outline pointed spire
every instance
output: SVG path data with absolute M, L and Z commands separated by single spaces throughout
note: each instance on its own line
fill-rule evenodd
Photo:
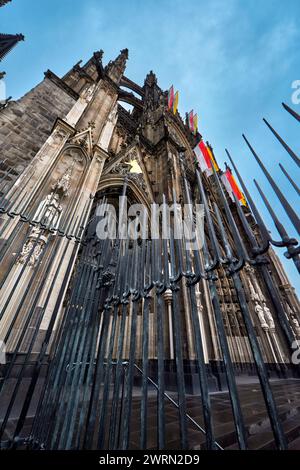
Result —
M 126 63 L 128 59 L 128 49 L 126 48 L 121 50 L 119 55 L 118 56 L 114 61 L 110 61 L 105 70 L 107 74 L 114 82 L 119 83 L 124 73 L 126 67 Z
M 98 61 L 102 61 L 103 56 L 104 52 L 101 48 L 99 51 L 95 51 L 93 54 L 94 59 Z
M 10 2 L 12 0 L 0 0 L 0 7 L 1 7 Z
M 12 49 L 19 41 L 24 40 L 24 36 L 21 34 L 12 35 L 10 34 L 0 34 L 0 60 L 2 60 Z
M 160 104 L 161 103 L 161 99 L 163 98 L 163 102 L 165 102 L 165 98 L 163 96 L 162 92 L 158 86 L 157 82 L 157 78 L 154 72 L 151 70 L 147 75 L 144 82 L 144 103 L 146 107 L 147 110 L 151 109 L 152 110 L 156 109 Z
M 154 72 L 151 70 L 147 75 L 145 79 L 145 85 L 152 86 L 155 84 L 157 84 L 157 78 Z
M 119 54 L 118 58 L 124 58 L 126 62 L 127 59 L 128 61 L 129 53 L 129 52 L 127 48 L 122 49 L 120 52 L 120 56 Z
M 101 48 L 99 51 L 95 51 L 93 54 L 93 59 L 97 70 L 98 76 L 99 79 L 103 77 L 104 71 L 102 60 L 104 52 Z

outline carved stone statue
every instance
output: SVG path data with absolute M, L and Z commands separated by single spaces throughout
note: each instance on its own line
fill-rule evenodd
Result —
M 110 122 L 115 124 L 116 122 L 116 121 L 118 114 L 118 110 L 117 106 L 114 106 L 114 107 L 110 113 L 108 118 L 108 122 Z
M 248 275 L 248 281 L 250 293 L 251 300 L 257 301 L 260 302 L 265 302 L 266 300 L 259 285 L 255 276 L 255 271 L 253 267 L 248 263 L 246 263 L 245 268 L 244 268 Z
M 36 241 L 35 239 L 31 238 L 23 245 L 22 251 L 19 257 L 18 262 L 21 264 L 25 264 L 29 256 L 28 266 L 34 266 L 38 260 L 40 256 L 47 241 L 46 237 L 41 236 L 39 240 Z
M 273 317 L 270 310 L 267 306 L 266 303 L 263 303 L 263 309 L 265 318 L 269 326 L 270 330 L 275 330 L 275 325 Z
M 260 296 L 259 295 L 255 290 L 252 282 L 249 278 L 248 282 L 249 284 L 250 294 L 251 300 L 258 301 L 260 300 Z
M 69 195 L 69 191 L 72 173 L 76 162 L 75 159 L 74 159 L 70 167 L 57 182 L 52 185 L 52 189 L 57 193 L 59 197 L 68 197 Z
M 52 192 L 47 195 L 45 199 L 40 203 L 36 212 L 33 219 L 34 222 L 38 222 L 42 224 L 47 226 L 48 228 L 52 228 L 56 229 L 58 227 L 62 211 L 62 208 L 59 202 L 60 198 L 59 199 L 59 194 Z
M 83 91 L 81 96 L 88 102 L 90 101 L 92 97 L 95 90 L 96 84 L 92 84 L 92 85 L 87 86 Z
M 256 302 L 255 309 L 255 311 L 259 319 L 260 323 L 262 329 L 266 331 L 269 329 L 269 326 L 267 322 L 266 321 L 263 308 L 261 306 L 258 302 Z

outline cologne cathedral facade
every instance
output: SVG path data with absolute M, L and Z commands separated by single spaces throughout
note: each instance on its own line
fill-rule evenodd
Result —
M 242 205 L 226 191 L 219 168 L 209 176 L 198 168 L 193 150 L 203 136 L 191 132 L 187 122 L 168 108 L 168 93 L 160 88 L 155 74 L 151 70 L 142 84 L 135 83 L 125 74 L 128 51 L 124 48 L 117 58 L 103 65 L 103 51 L 96 52 L 86 64 L 78 63 L 61 78 L 48 69 L 43 81 L 18 101 L 11 101 L 0 113 L 0 141 L 1 155 L 0 178 L 0 338 L 6 350 L 6 359 L 1 366 L 1 447 L 41 449 L 160 449 L 287 448 L 300 432 L 298 424 L 288 433 L 291 416 L 287 403 L 292 403 L 298 414 L 299 386 L 299 368 L 291 359 L 295 342 L 300 339 L 300 304 L 276 253 L 270 246 L 267 229 L 248 203 Z M 98 238 L 97 232 L 109 205 L 115 208 L 117 226 L 122 228 L 121 218 L 127 213 L 131 224 L 136 220 L 130 211 L 137 203 L 145 208 L 145 219 L 150 218 L 151 206 L 164 204 L 193 207 L 202 203 L 204 210 L 204 245 L 190 248 L 171 231 L 169 238 L 133 237 Z M 196 213 L 191 209 L 189 215 L 193 225 Z

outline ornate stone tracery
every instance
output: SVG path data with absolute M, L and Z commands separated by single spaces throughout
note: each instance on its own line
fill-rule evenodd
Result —
M 39 259 L 52 234 L 58 229 L 63 210 L 60 202 L 64 198 L 70 196 L 69 192 L 72 174 L 76 160 L 74 159 L 71 165 L 67 170 L 51 187 L 52 191 L 40 203 L 33 217 L 33 223 L 37 224 L 31 228 L 27 239 L 23 246 L 21 253 L 18 259 L 18 263 L 25 264 L 28 260 L 28 266 L 35 266 Z

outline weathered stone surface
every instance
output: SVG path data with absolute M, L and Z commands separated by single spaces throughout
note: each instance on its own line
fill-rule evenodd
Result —
M 74 104 L 75 100 L 63 90 L 46 77 L 44 80 L 23 97 L 17 101 L 11 102 L 8 107 L 0 112 L 0 144 L 1 160 L 7 159 L 7 164 L 15 168 L 19 166 L 18 173 L 24 169 L 32 159 L 48 137 L 55 121 L 59 117 L 65 116 Z

